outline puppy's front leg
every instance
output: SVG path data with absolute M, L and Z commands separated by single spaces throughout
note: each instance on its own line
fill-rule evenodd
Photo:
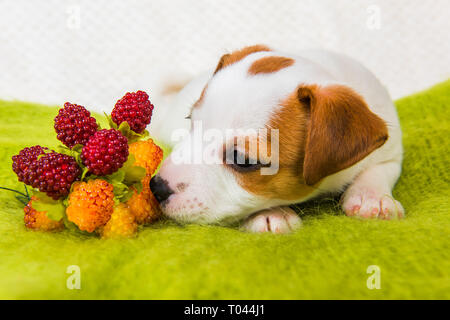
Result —
M 281 207 L 277 207 L 264 210 L 258 212 L 254 214 L 245 220 L 242 226 L 244 230 L 252 232 L 261 232 L 284 233 L 288 233 L 300 228 L 302 223 L 300 217 L 296 214 L 294 210 L 286 206 Z
M 347 216 L 355 216 L 365 218 L 376 218 L 390 220 L 388 219 L 402 218 L 404 215 L 404 210 L 399 201 L 395 200 L 392 196 L 392 189 L 400 174 L 402 164 L 398 161 L 390 161 L 375 165 L 367 169 L 359 175 L 342 196 L 342 207 Z

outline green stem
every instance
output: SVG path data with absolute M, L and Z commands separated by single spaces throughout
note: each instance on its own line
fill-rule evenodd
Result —
M 0 189 L 1 189 L 9 191 L 15 192 L 25 197 L 28 197 L 28 195 L 13 189 L 8 188 L 4 187 L 0 187 Z
M 24 183 L 24 188 L 26 192 L 26 197 L 27 195 L 28 200 L 30 200 L 30 198 L 28 190 L 25 184 Z

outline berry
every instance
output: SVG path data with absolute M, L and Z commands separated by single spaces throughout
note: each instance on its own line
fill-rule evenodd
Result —
M 68 220 L 77 225 L 80 230 L 91 232 L 104 225 L 108 222 L 114 209 L 114 201 L 113 186 L 104 180 L 96 179 L 85 182 L 76 182 L 69 197 L 69 204 L 66 210 Z
M 125 96 L 118 100 L 111 114 L 112 120 L 119 126 L 122 122 L 126 121 L 134 132 L 141 133 L 145 130 L 146 126 L 150 123 L 153 109 L 154 107 L 149 100 L 149 96 L 143 91 L 138 91 L 134 93 L 126 93 Z
M 152 176 L 148 175 L 142 180 L 143 189 L 139 194 L 135 189 L 132 197 L 127 201 L 127 205 L 128 205 L 138 224 L 145 224 L 150 223 L 154 221 L 161 216 L 161 212 L 158 201 L 156 200 L 151 191 L 149 185 L 151 177 Z
M 128 207 L 124 204 L 120 204 L 116 207 L 115 207 L 110 219 L 105 226 L 100 229 L 100 232 L 103 238 L 119 238 L 130 237 L 136 234 L 138 226 L 133 215 Z
M 49 149 L 44 147 L 37 145 L 36 146 L 28 147 L 21 150 L 18 155 L 14 155 L 12 158 L 13 163 L 12 166 L 13 171 L 18 175 L 19 181 L 26 183 L 25 179 L 27 175 L 26 176 L 26 172 L 29 166 L 36 160 L 38 156 L 45 153 Z
M 32 201 L 39 201 L 34 195 L 29 202 L 24 208 L 25 213 L 24 218 L 25 226 L 30 229 L 45 231 L 58 231 L 64 228 L 63 222 L 62 218 L 60 221 L 55 221 L 47 217 L 46 211 L 37 212 L 32 206 Z
M 82 149 L 81 158 L 84 164 L 88 168 L 90 172 L 98 176 L 108 175 L 113 173 L 123 166 L 123 163 L 127 160 L 129 152 L 128 149 L 128 140 L 118 130 L 112 129 L 102 129 L 91 136 L 89 140 Z
M 159 146 L 154 143 L 152 139 L 149 139 L 145 141 L 138 141 L 133 143 L 129 145 L 129 153 L 135 157 L 135 165 L 140 166 L 145 168 L 147 175 L 152 175 L 156 170 L 162 160 L 163 156 L 163 150 Z
M 81 176 L 81 170 L 75 160 L 75 158 L 61 153 L 52 152 L 45 154 L 30 164 L 24 175 L 24 182 L 28 184 L 51 197 L 56 200 L 68 195 L 72 184 L 75 181 Z
M 60 109 L 58 114 L 54 120 L 54 127 L 56 131 L 58 140 L 68 147 L 71 148 L 77 144 L 85 145 L 91 135 L 92 135 L 96 132 L 98 127 L 95 118 L 92 117 L 87 109 L 79 105 L 66 102 L 63 108 Z

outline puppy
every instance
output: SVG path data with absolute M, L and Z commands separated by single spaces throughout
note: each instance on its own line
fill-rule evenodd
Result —
M 166 125 L 183 110 L 190 109 L 188 130 L 182 136 L 149 185 L 162 207 L 164 214 L 179 221 L 201 223 L 230 223 L 240 221 L 248 231 L 283 233 L 293 231 L 301 225 L 300 219 L 289 206 L 328 194 L 343 193 L 341 203 L 345 214 L 354 217 L 388 219 L 404 217 L 404 208 L 392 197 L 392 189 L 401 172 L 402 156 L 402 138 L 398 117 L 393 103 L 387 91 L 371 72 L 354 60 L 338 54 L 318 50 L 304 51 L 294 55 L 275 51 L 261 44 L 223 55 L 213 72 L 195 79 L 173 96 L 172 105 L 165 108 L 170 116 L 163 117 Z M 203 131 L 222 138 L 215 139 L 205 138 L 199 143 L 195 138 L 199 125 Z M 198 161 L 200 150 L 214 161 Z M 251 152 L 252 141 L 258 152 Z M 200 149 L 199 144 L 206 142 L 206 148 Z M 267 135 L 260 133 L 261 129 L 266 129 Z

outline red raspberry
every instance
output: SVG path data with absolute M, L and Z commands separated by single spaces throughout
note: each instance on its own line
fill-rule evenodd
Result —
M 154 107 L 149 100 L 149 96 L 143 91 L 138 91 L 135 93 L 126 93 L 125 96 L 118 100 L 111 114 L 112 120 L 119 126 L 122 122 L 126 121 L 134 132 L 141 133 L 145 130 L 146 126 L 150 123 L 153 109 Z
M 60 109 L 58 114 L 54 120 L 55 122 L 54 127 L 56 131 L 58 140 L 59 140 L 68 147 L 71 148 L 76 144 L 80 144 L 84 145 L 88 140 L 90 136 L 96 132 L 98 127 L 95 118 L 91 116 L 89 111 L 82 106 L 66 102 L 63 108 Z
M 112 129 L 103 129 L 98 131 L 93 135 L 82 149 L 81 158 L 84 164 L 88 167 L 89 171 L 98 176 L 108 175 L 113 173 L 122 167 L 123 163 L 127 160 L 129 152 L 128 147 L 128 140 L 118 130 Z
M 14 155 L 12 158 L 13 163 L 12 166 L 13 171 L 17 174 L 19 181 L 26 183 L 25 178 L 27 177 L 26 172 L 29 166 L 36 160 L 39 155 L 44 154 L 46 150 L 50 149 L 37 145 L 36 146 L 28 147 L 21 150 L 18 155 Z
M 61 153 L 52 152 L 44 155 L 32 163 L 29 166 L 25 173 L 26 177 L 25 178 L 26 183 L 46 194 L 56 200 L 69 194 L 72 183 L 80 178 L 81 170 L 76 162 L 75 158 Z

